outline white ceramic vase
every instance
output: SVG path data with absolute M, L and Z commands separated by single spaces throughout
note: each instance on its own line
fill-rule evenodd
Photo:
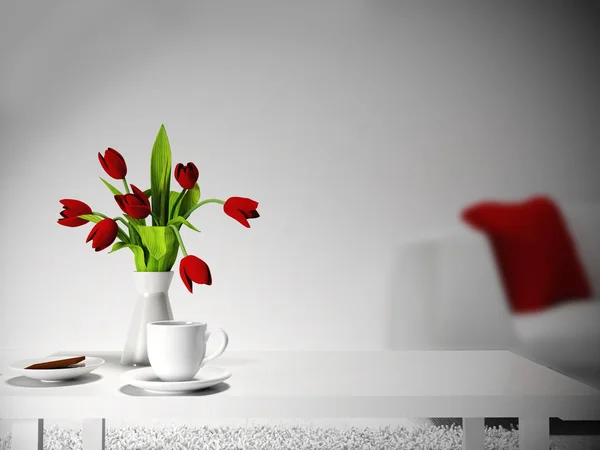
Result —
M 173 315 L 168 294 L 174 271 L 168 272 L 134 272 L 135 285 L 138 292 L 137 299 L 121 360 L 121 365 L 132 366 L 149 366 L 147 347 L 147 323 L 156 321 L 173 320 Z

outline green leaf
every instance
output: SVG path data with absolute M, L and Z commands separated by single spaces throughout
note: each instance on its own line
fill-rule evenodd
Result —
M 102 178 L 100 177 L 101 180 L 108 188 L 113 194 L 114 195 L 123 195 L 121 191 L 120 191 L 111 184 Z
M 174 234 L 173 230 L 167 227 L 155 226 L 135 226 L 135 227 L 141 238 L 143 245 L 148 249 L 150 256 L 159 261 L 167 252 L 169 250 L 178 245 L 175 234 Z
M 138 226 L 146 226 L 146 219 L 136 219 L 132 217 L 125 213 L 123 215 L 131 225 Z
M 176 261 L 178 253 L 179 247 L 177 246 L 168 250 L 166 254 L 162 258 L 158 259 L 150 256 L 148 262 L 148 271 L 153 272 L 166 272 L 171 270 Z
M 172 208 L 180 193 L 175 191 L 171 191 L 170 193 L 169 206 L 169 210 L 170 212 Z M 178 216 L 178 212 L 181 206 L 181 200 L 179 204 L 176 208 L 175 207 L 174 216 Z
M 158 260 L 154 258 L 150 255 L 148 259 L 147 270 L 149 272 L 160 272 L 159 264 Z
M 146 271 L 147 269 L 145 262 L 143 248 L 137 245 L 124 243 L 125 242 L 116 242 L 112 247 L 110 253 L 112 253 L 126 247 L 131 249 L 134 254 L 134 259 L 137 271 Z
M 192 189 L 186 191 L 173 212 L 172 217 L 183 216 L 190 209 L 197 204 L 200 198 L 200 189 L 198 184 L 196 183 Z M 179 197 L 182 192 L 170 191 L 169 207 L 169 211 L 173 211 L 173 206 Z
M 109 250 L 109 254 L 117 251 L 125 247 L 127 244 L 119 241 L 119 242 L 114 243 L 110 251 Z
M 194 187 L 186 192 L 183 198 L 180 203 L 178 211 L 176 211 L 176 216 L 178 215 L 182 216 L 192 208 L 198 203 L 200 199 L 201 193 L 198 183 L 196 183 Z
M 153 225 L 163 225 L 167 223 L 169 212 L 170 185 L 171 171 L 171 150 L 167 134 L 164 125 L 161 125 L 152 149 L 151 164 L 151 186 L 152 196 L 151 198 L 152 210 L 160 220 L 160 224 L 156 222 L 153 218 Z
M 94 215 L 90 215 L 86 214 L 87 215 L 82 215 L 78 216 L 79 218 L 87 220 L 94 223 L 98 223 L 104 219 Z
M 173 248 L 169 249 L 166 254 L 159 262 L 159 266 L 162 271 L 170 271 L 175 263 L 177 258 L 179 247 L 177 243 Z
M 196 228 L 188 221 L 184 218 L 180 216 L 179 216 L 170 220 L 167 226 L 170 225 L 174 225 L 183 224 L 195 231 L 199 232 L 201 231 Z
M 144 191 L 143 191 L 145 195 L 149 198 L 151 198 L 151 195 L 152 191 L 150 188 L 148 189 Z

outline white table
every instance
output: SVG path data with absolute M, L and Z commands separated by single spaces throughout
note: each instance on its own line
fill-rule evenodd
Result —
M 31 353 L 0 352 L 0 418 L 13 419 L 13 442 L 19 442 L 18 450 L 41 449 L 43 418 L 84 419 L 84 450 L 100 450 L 104 448 L 105 419 L 197 417 L 216 418 L 374 418 L 463 417 L 465 450 L 483 449 L 484 417 L 519 417 L 520 450 L 547 450 L 549 446 L 549 417 L 558 417 L 564 420 L 600 420 L 600 391 L 507 351 L 297 352 L 228 352 L 210 364 L 229 369 L 234 375 L 224 383 L 213 388 L 187 395 L 168 396 L 149 393 L 122 383 L 121 377 L 129 368 L 120 366 L 120 352 L 96 352 L 69 351 L 54 354 L 98 356 L 108 361 L 101 368 L 68 385 L 57 385 L 33 381 L 11 372 L 6 366 L 10 361 L 32 357 Z

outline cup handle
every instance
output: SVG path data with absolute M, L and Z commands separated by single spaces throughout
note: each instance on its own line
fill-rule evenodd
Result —
M 219 328 L 214 328 L 206 331 L 205 339 L 208 340 L 212 333 L 216 332 L 221 334 L 223 338 L 223 341 L 220 347 L 209 355 L 206 355 L 202 362 L 200 367 L 204 366 L 207 362 L 216 358 L 223 354 L 228 345 L 229 338 L 227 334 L 223 329 Z

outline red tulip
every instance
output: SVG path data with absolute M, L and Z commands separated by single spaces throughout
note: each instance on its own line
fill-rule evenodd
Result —
M 72 227 L 76 227 L 84 225 L 89 221 L 77 217 L 80 215 L 92 214 L 92 209 L 85 203 L 77 200 L 69 199 L 64 199 L 59 201 L 63 206 L 63 211 L 59 212 L 63 219 L 58 219 L 58 223 L 64 226 Z
M 200 284 L 212 285 L 212 278 L 209 267 L 204 261 L 197 257 L 192 255 L 187 255 L 180 262 L 180 275 L 185 285 L 190 292 L 193 293 L 193 286 L 192 282 Z
M 98 252 L 106 248 L 112 244 L 116 238 L 118 233 L 118 225 L 113 219 L 105 218 L 94 226 L 87 238 L 86 243 L 92 240 L 92 247 Z
M 248 219 L 252 219 L 260 217 L 256 209 L 259 203 L 248 198 L 236 197 L 230 197 L 224 204 L 223 208 L 225 213 L 236 220 L 247 228 L 250 228 L 250 224 L 248 223 Z
M 131 187 L 133 191 L 133 194 L 115 195 L 115 199 L 122 211 L 135 219 L 144 219 L 151 214 L 151 208 L 149 199 L 142 191 L 132 184 Z
M 101 165 L 108 175 L 115 179 L 119 180 L 125 178 L 127 171 L 127 166 L 125 161 L 122 155 L 118 152 L 112 148 L 108 148 L 105 152 L 104 158 L 99 151 L 98 156 Z
M 196 183 L 199 176 L 199 172 L 197 168 L 194 163 L 188 162 L 187 166 L 182 164 L 183 163 L 178 163 L 175 168 L 174 175 L 176 179 L 183 189 L 192 189 Z

